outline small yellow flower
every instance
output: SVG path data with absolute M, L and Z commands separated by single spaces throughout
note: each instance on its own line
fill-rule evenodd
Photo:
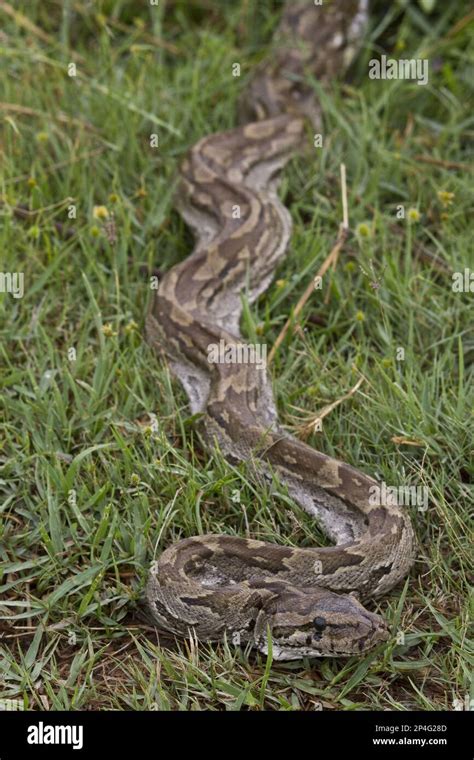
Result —
M 29 177 L 27 181 L 27 184 L 30 189 L 37 187 L 37 183 L 35 179 L 33 177 Z
M 108 198 L 109 202 L 113 204 L 118 203 L 119 199 L 119 197 L 117 194 L 113 193 L 111 193 Z
M 398 51 L 402 51 L 406 48 L 406 44 L 405 40 L 401 39 L 398 39 L 396 43 L 395 48 Z
M 114 337 L 118 334 L 115 332 L 111 323 L 108 323 L 102 326 L 102 333 L 107 337 Z
M 138 486 L 140 483 L 140 477 L 135 473 L 133 473 L 130 477 L 130 481 L 131 485 L 136 486 Z
M 348 261 L 345 265 L 344 269 L 347 273 L 351 273 L 355 271 L 356 267 L 355 263 L 352 261 Z
M 144 20 L 140 17 L 138 17 L 138 16 L 134 18 L 133 21 L 134 26 L 138 29 L 144 29 L 145 25 L 145 24 Z
M 49 137 L 48 133 L 44 131 L 41 131 L 36 134 L 36 139 L 38 143 L 44 143 L 48 141 Z
M 37 225 L 32 225 L 29 230 L 28 234 L 32 239 L 36 240 L 40 237 L 41 231 L 39 226 Z
M 100 228 L 96 225 L 94 225 L 90 228 L 90 232 L 93 237 L 99 237 L 101 233 L 101 232 Z
M 107 20 L 106 16 L 102 13 L 97 13 L 95 17 L 96 18 L 96 22 L 101 26 L 105 26 L 107 22 Z
M 444 208 L 451 206 L 455 197 L 455 195 L 453 192 L 443 191 L 442 190 L 437 192 L 437 196 Z
M 256 335 L 258 335 L 260 336 L 264 334 L 264 325 L 262 324 L 260 324 L 256 326 L 255 331 Z
M 94 206 L 93 209 L 93 217 L 94 219 L 103 220 L 107 219 L 109 216 L 109 212 L 106 206 L 100 205 L 98 206 Z
M 138 324 L 133 320 L 130 320 L 128 324 L 125 327 L 125 333 L 128 334 L 132 333 L 134 331 L 138 328 Z
M 285 279 L 277 279 L 275 283 L 276 287 L 280 289 L 281 288 L 285 287 L 287 283 L 287 280 Z
M 366 223 L 365 222 L 357 225 L 356 232 L 358 236 L 367 238 L 371 236 L 371 231 L 370 226 Z
M 383 366 L 388 368 L 392 366 L 393 362 L 391 358 L 384 358 L 381 363 L 382 363 Z
M 356 313 L 355 317 L 358 322 L 363 322 L 365 319 L 365 314 L 361 311 L 360 310 Z
M 408 220 L 411 222 L 416 223 L 420 221 L 421 216 L 419 211 L 415 208 L 410 208 L 408 211 Z
M 136 191 L 135 196 L 137 198 L 143 198 L 147 197 L 147 192 L 145 188 L 143 187 L 141 187 Z

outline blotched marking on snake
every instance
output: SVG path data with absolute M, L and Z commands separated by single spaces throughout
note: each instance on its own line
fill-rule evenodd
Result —
M 268 287 L 276 267 L 286 250 L 291 230 L 291 217 L 277 197 L 278 172 L 304 144 L 308 119 L 315 129 L 321 122 L 320 108 L 310 84 L 312 76 L 324 85 L 343 72 L 360 46 L 367 14 L 367 0 L 333 0 L 322 5 L 292 1 L 285 5 L 272 56 L 257 69 L 240 108 L 244 125 L 199 140 L 182 164 L 178 200 L 181 214 L 197 235 L 193 253 L 163 276 L 145 324 L 149 343 L 166 356 L 188 395 L 192 412 L 202 412 L 202 430 L 208 447 L 217 446 L 232 463 L 254 458 L 265 475 L 277 475 L 293 499 L 314 517 L 336 546 L 321 548 L 293 548 L 225 535 L 203 535 L 182 540 L 166 549 L 152 566 L 145 595 L 155 624 L 179 636 L 196 635 L 200 640 L 217 641 L 226 637 L 235 644 L 250 644 L 267 654 L 271 635 L 273 656 L 278 659 L 361 654 L 389 636 L 383 618 L 365 609 L 359 601 L 384 595 L 408 573 L 414 558 L 413 531 L 408 517 L 393 501 L 373 506 L 368 494 L 376 481 L 349 465 L 335 460 L 287 434 L 279 426 L 268 373 L 252 364 L 209 363 L 209 344 L 242 345 L 239 328 L 242 289 L 251 304 Z

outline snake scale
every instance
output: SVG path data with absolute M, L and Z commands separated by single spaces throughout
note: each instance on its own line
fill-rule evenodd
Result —
M 394 502 L 372 505 L 368 492 L 375 481 L 357 469 L 332 458 L 289 435 L 279 426 L 269 375 L 254 363 L 208 362 L 209 346 L 223 342 L 227 348 L 242 345 L 239 327 L 243 289 L 250 304 L 265 291 L 288 245 L 292 219 L 276 194 L 280 170 L 304 144 L 307 124 L 320 125 L 320 107 L 307 80 L 311 75 L 327 87 L 334 77 L 343 73 L 359 48 L 367 16 L 367 0 L 331 0 L 318 5 L 308 1 L 287 2 L 276 34 L 274 55 L 257 67 L 240 109 L 244 121 L 237 128 L 204 137 L 191 150 L 181 165 L 178 199 L 180 213 L 197 236 L 193 254 L 164 274 L 146 319 L 146 336 L 152 347 L 167 357 L 173 372 L 185 388 L 192 413 L 201 413 L 202 435 L 209 450 L 216 446 L 231 463 L 253 460 L 265 476 L 277 476 L 292 498 L 315 518 L 335 546 L 320 548 L 295 548 L 227 535 L 203 535 L 186 538 L 168 547 L 152 565 L 146 589 L 147 606 L 156 625 L 180 637 L 194 636 L 203 641 L 227 640 L 268 653 L 271 644 L 274 659 L 287 660 L 308 657 L 357 655 L 389 638 L 383 618 L 365 609 L 360 600 L 382 596 L 406 575 L 414 560 L 414 540 L 410 519 Z

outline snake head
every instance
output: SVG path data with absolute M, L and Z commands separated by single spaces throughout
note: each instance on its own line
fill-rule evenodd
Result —
M 268 654 L 268 629 L 271 633 L 273 659 L 278 660 L 295 660 L 303 657 L 342 656 L 359 655 L 389 638 L 387 626 L 381 617 L 366 610 L 354 596 L 334 593 L 324 589 L 292 589 L 275 598 L 260 611 L 255 630 L 256 645 L 263 653 Z

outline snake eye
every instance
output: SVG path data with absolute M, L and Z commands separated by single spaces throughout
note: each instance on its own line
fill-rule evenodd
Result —
M 313 624 L 317 632 L 318 633 L 322 633 L 322 632 L 326 626 L 326 622 L 325 618 L 317 616 L 319 617 L 314 617 Z

